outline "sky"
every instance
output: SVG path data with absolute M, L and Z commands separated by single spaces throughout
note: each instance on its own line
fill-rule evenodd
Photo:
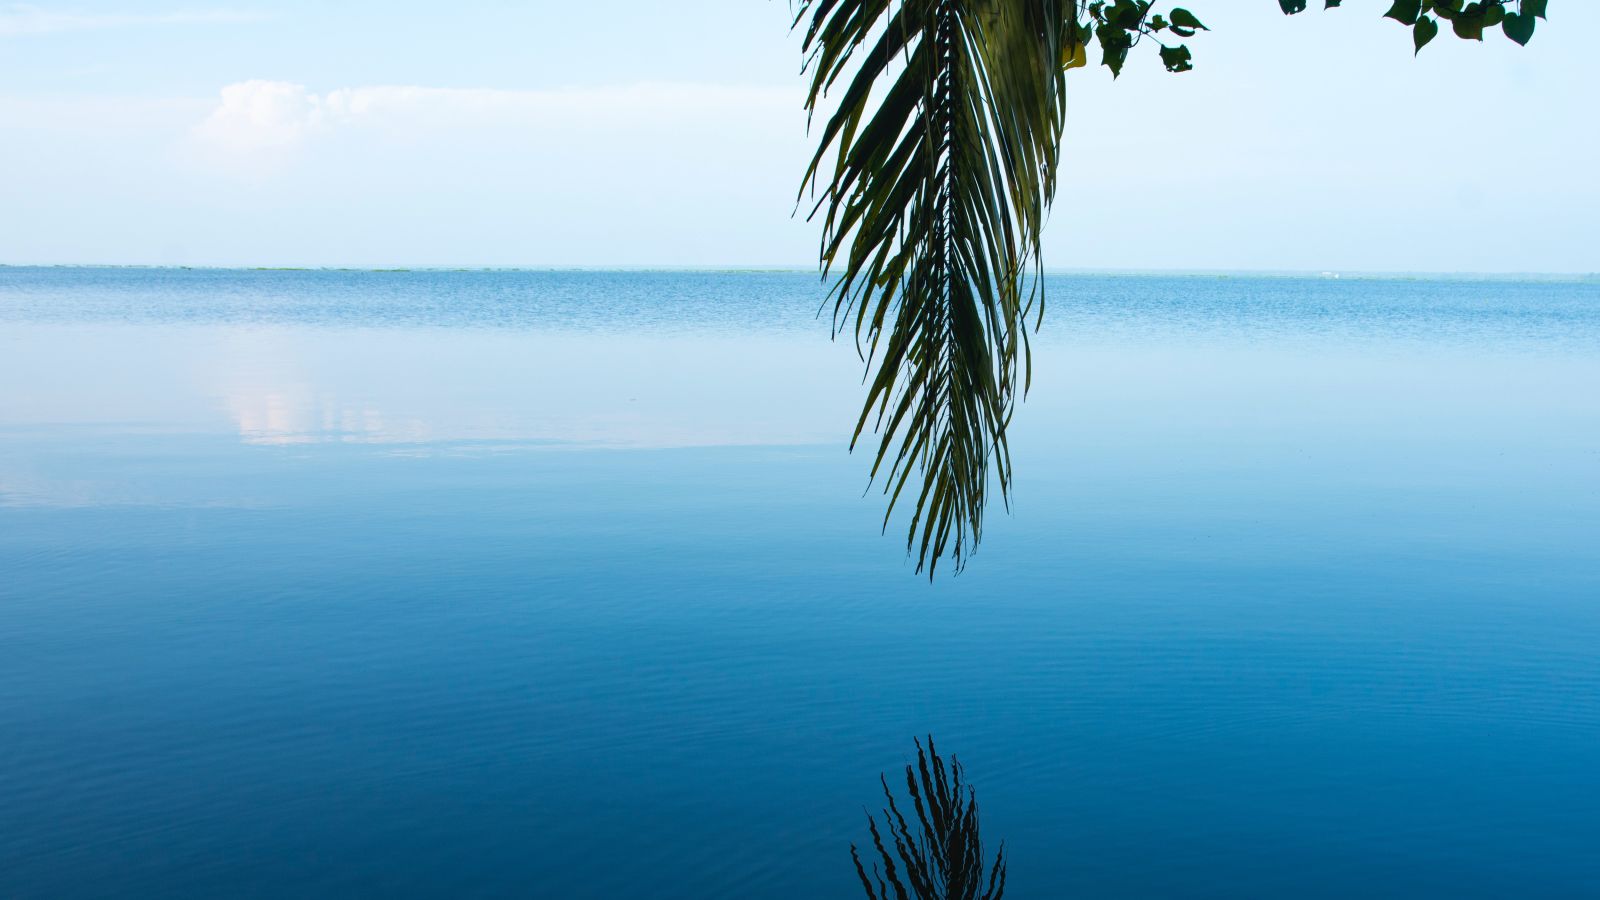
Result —
M 423 3 L 139 0 L 0 3 L 0 263 L 267 266 L 814 266 L 819 229 L 796 210 L 798 180 L 810 152 L 797 42 L 786 0 L 652 0 Z M 1189 0 L 1188 7 L 1213 29 L 1189 40 L 1197 69 L 1175 76 L 1138 50 L 1119 80 L 1100 67 L 1072 73 L 1061 189 L 1043 240 L 1047 267 L 1073 269 L 1596 273 L 1600 268 L 1600 139 L 1590 36 L 1600 27 L 1600 2 L 1558 0 L 1526 49 L 1497 36 L 1479 45 L 1443 35 L 1414 60 L 1406 28 L 1380 18 L 1388 0 L 1347 0 L 1342 9 L 1283 17 L 1272 0 Z

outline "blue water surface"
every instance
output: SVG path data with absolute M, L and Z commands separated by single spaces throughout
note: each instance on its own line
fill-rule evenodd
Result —
M 849 338 L 829 343 L 824 291 L 813 274 L 773 272 L 295 272 L 0 268 L 0 897 L 287 897 L 846 898 L 860 894 L 847 852 L 920 734 L 967 765 L 991 848 L 1005 839 L 1011 897 L 1600 897 L 1600 284 L 1590 281 L 1051 275 L 1032 391 L 1014 426 L 1015 507 L 992 511 L 981 550 L 961 576 L 918 577 L 848 441 L 863 369 Z

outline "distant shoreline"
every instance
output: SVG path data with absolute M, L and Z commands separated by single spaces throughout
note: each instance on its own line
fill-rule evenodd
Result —
M 69 264 L 30 264 L 0 263 L 0 269 L 192 271 L 283 273 L 366 273 L 370 274 L 443 273 L 580 273 L 769 275 L 774 274 L 817 275 L 815 267 L 779 266 L 422 266 L 411 267 L 214 266 L 79 263 Z M 1076 276 L 1103 278 L 1129 278 L 1262 279 L 1269 278 L 1376 281 L 1482 281 L 1575 283 L 1600 282 L 1600 273 L 1488 272 L 1434 272 L 1306 270 L 1108 269 L 1072 268 L 1046 268 L 1045 276 Z

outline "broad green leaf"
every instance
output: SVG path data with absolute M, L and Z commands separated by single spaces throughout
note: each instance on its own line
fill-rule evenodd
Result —
M 1483 24 L 1481 19 L 1476 17 L 1469 18 L 1463 15 L 1452 20 L 1452 29 L 1458 37 L 1468 40 L 1482 40 Z
M 1118 77 L 1132 45 L 1132 38 L 1129 32 L 1119 28 L 1103 26 L 1097 30 L 1097 37 L 1102 47 L 1102 64 L 1111 69 L 1114 78 Z
M 1502 23 L 1502 28 L 1507 37 L 1519 44 L 1525 46 L 1529 41 L 1534 33 L 1536 19 L 1530 14 L 1507 13 Z
M 1423 47 L 1427 44 L 1437 35 L 1439 28 L 1436 20 L 1429 17 L 1424 16 L 1418 19 L 1413 29 L 1414 47 L 1414 55 L 1418 54 Z
M 1120 76 L 1120 72 L 1126 60 L 1129 51 L 1127 47 L 1116 47 L 1108 45 L 1103 47 L 1102 63 L 1112 71 L 1114 79 Z
M 1130 30 L 1137 28 L 1142 21 L 1148 8 L 1147 4 L 1142 6 L 1134 0 L 1119 0 L 1106 11 L 1106 20 L 1119 28 Z
M 1306 10 L 1308 0 L 1279 0 L 1280 7 L 1285 14 L 1292 15 Z
M 1185 45 L 1179 45 L 1175 47 L 1162 47 L 1159 52 L 1162 61 L 1169 72 L 1184 72 L 1192 69 L 1191 58 L 1191 53 Z
M 1204 30 L 1210 30 L 1189 11 L 1183 8 L 1173 8 L 1170 13 L 1171 22 L 1175 28 L 1179 26 L 1186 28 Z
M 1393 0 L 1393 4 L 1385 16 L 1407 25 L 1413 25 L 1417 23 L 1422 10 L 1422 0 Z
M 1522 15 L 1540 18 L 1547 18 L 1546 14 L 1547 0 L 1521 0 L 1520 5 L 1520 11 Z

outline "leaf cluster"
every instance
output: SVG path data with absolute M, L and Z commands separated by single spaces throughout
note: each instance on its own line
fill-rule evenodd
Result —
M 851 844 L 851 854 L 858 876 L 870 900 L 1002 900 L 1006 873 L 1003 844 L 998 850 L 985 880 L 984 852 L 979 831 L 977 804 L 973 790 L 963 783 L 963 769 L 953 756 L 948 767 L 936 751 L 930 735 L 926 749 L 917 741 L 917 766 L 905 766 L 906 787 L 917 819 L 914 826 L 905 818 L 885 777 L 880 779 L 888 805 L 882 812 L 889 838 L 887 842 L 870 812 L 867 821 L 877 856 L 869 874 L 855 845 Z
M 1168 72 L 1182 72 L 1192 70 L 1192 55 L 1185 44 L 1169 45 L 1162 41 L 1163 34 L 1187 39 L 1206 28 L 1194 14 L 1182 7 L 1171 8 L 1166 14 L 1153 13 L 1151 0 L 1114 0 L 1114 2 L 1091 2 L 1081 11 L 1076 33 L 1084 45 L 1092 35 L 1099 43 L 1102 53 L 1101 63 L 1112 71 L 1113 77 L 1119 76 L 1130 52 L 1141 40 L 1148 38 L 1160 45 L 1158 56 Z M 1082 66 L 1086 61 L 1081 54 L 1068 60 L 1067 68 Z
M 1499 26 L 1506 37 L 1520 45 L 1526 45 L 1531 40 L 1537 19 L 1545 19 L 1548 0 L 1394 0 L 1384 16 L 1411 27 L 1415 54 L 1440 34 L 1440 20 L 1448 22 L 1456 36 L 1462 39 L 1482 41 L 1485 30 Z M 1303 11 L 1307 5 L 1306 0 L 1278 0 L 1285 13 L 1292 14 Z M 1342 0 L 1326 0 L 1326 8 L 1339 7 Z

